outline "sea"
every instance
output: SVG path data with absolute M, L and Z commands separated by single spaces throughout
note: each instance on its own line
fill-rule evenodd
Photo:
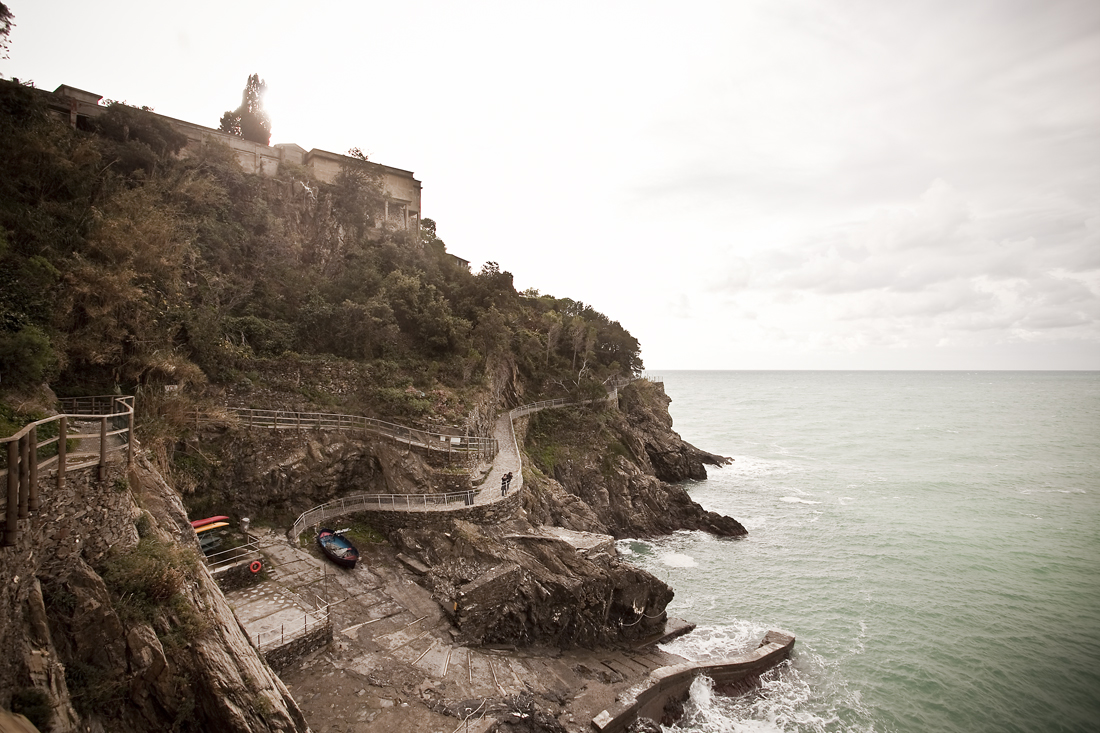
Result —
M 722 697 L 701 678 L 693 685 L 685 716 L 668 733 L 839 731 L 913 732 L 1100 731 L 1100 372 L 664 371 L 650 375 L 664 383 L 676 432 L 697 448 L 735 458 L 730 466 L 708 469 L 708 479 L 687 485 L 691 497 L 705 508 L 738 518 L 748 530 L 746 538 L 724 539 L 689 530 L 658 539 L 622 539 L 618 548 L 628 559 L 668 582 L 676 592 L 668 613 L 697 623 L 697 630 L 663 647 L 692 660 L 720 658 L 752 650 L 768 629 L 783 629 L 797 636 L 792 657 L 742 696 Z

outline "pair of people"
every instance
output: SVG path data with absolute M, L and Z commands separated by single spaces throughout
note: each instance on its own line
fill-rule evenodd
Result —
M 501 495 L 505 496 L 510 485 L 513 475 L 510 471 L 502 477 L 501 490 Z

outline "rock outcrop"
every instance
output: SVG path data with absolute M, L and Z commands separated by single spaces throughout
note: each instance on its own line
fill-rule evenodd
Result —
M 524 519 L 520 516 L 493 527 L 453 519 L 447 527 L 432 529 L 398 529 L 389 533 L 390 540 L 402 554 L 413 557 L 426 571 L 423 581 L 467 640 L 472 643 L 554 647 L 605 646 L 640 640 L 663 630 L 666 619 L 665 608 L 674 595 L 670 587 L 652 575 L 618 559 L 611 536 L 534 527 Z
M 525 426 L 517 426 L 517 432 L 525 435 L 525 448 L 530 460 L 525 463 L 525 486 L 531 487 L 524 506 L 533 521 L 586 531 L 610 534 L 618 538 L 655 536 L 683 529 L 697 529 L 724 537 L 738 537 L 747 532 L 735 519 L 702 509 L 677 482 L 706 479 L 705 465 L 722 465 L 732 460 L 696 449 L 674 432 L 667 408 L 670 401 L 660 384 L 639 380 L 620 390 L 619 409 L 608 409 L 602 404 L 542 411 L 531 416 Z

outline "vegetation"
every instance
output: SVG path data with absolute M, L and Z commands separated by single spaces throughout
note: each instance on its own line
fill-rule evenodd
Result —
M 235 110 L 225 112 L 220 121 L 219 127 L 221 131 L 242 137 L 247 140 L 265 145 L 269 145 L 271 133 L 271 121 L 262 108 L 262 97 L 267 88 L 265 83 L 256 73 L 248 77 L 242 96 L 242 104 Z
M 53 720 L 53 711 L 49 697 L 44 691 L 36 688 L 22 688 L 12 693 L 10 708 L 12 712 L 24 715 L 35 727 L 42 731 L 49 730 Z
M 15 25 L 12 21 L 13 15 L 10 10 L 4 3 L 0 2 L 0 58 L 4 59 L 8 58 L 9 39 L 11 28 Z
M 380 211 L 384 195 L 364 155 L 355 150 L 332 185 L 309 179 L 307 170 L 287 166 L 275 179 L 244 174 L 227 145 L 185 146 L 186 139 L 148 110 L 113 102 L 88 130 L 77 130 L 50 116 L 37 89 L 0 80 L 0 391 L 47 382 L 61 395 L 113 392 L 139 393 L 139 421 L 147 445 L 176 434 L 208 385 L 256 395 L 280 392 L 304 403 L 402 421 L 460 418 L 501 363 L 520 376 L 531 399 L 598 394 L 604 381 L 641 370 L 638 342 L 616 322 L 578 301 L 514 289 L 511 274 L 492 261 L 474 273 L 447 252 L 434 220 L 424 219 L 418 236 L 385 226 Z M 241 110 L 256 112 L 263 81 L 251 76 Z
M 182 645 L 188 639 L 205 630 L 206 622 L 182 594 L 186 582 L 197 573 L 198 559 L 195 552 L 145 534 L 133 550 L 110 558 L 106 563 L 102 576 L 115 601 L 116 610 L 123 621 L 130 623 L 147 623 L 153 626 L 163 643 Z

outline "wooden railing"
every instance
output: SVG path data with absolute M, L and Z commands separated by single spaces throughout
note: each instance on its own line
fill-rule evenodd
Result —
M 6 501 L 4 530 L 0 546 L 13 546 L 18 536 L 20 520 L 28 519 L 31 513 L 39 511 L 38 471 L 56 468 L 57 489 L 63 488 L 67 471 L 96 466 L 101 480 L 105 477 L 109 456 L 125 451 L 127 465 L 133 462 L 134 397 L 130 396 L 103 396 L 61 399 L 60 404 L 63 413 L 28 424 L 12 436 L 0 439 L 0 454 L 7 458 L 0 472 L 0 478 L 6 478 Z M 38 440 L 39 429 L 54 435 Z M 94 432 L 82 432 L 92 425 L 99 429 Z M 69 452 L 69 442 L 75 442 L 76 451 Z

